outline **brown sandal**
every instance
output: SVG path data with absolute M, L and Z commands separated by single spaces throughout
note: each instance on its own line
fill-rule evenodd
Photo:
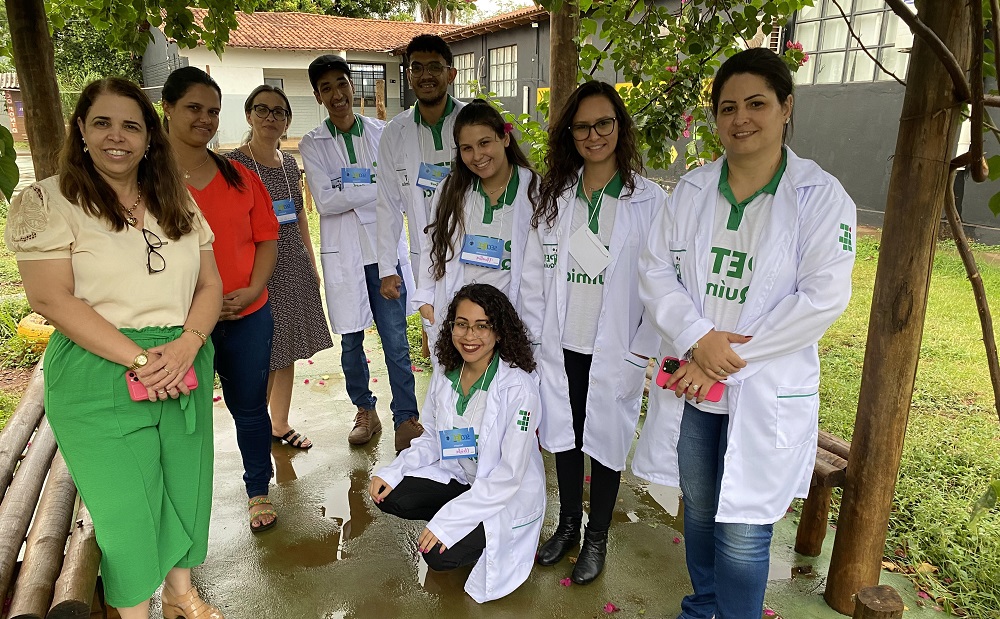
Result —
M 175 598 L 170 595 L 169 588 L 166 584 L 163 588 L 161 598 L 163 615 L 165 619 L 225 619 L 219 609 L 201 599 L 196 588 L 192 586 L 186 593 Z
M 272 528 L 276 525 L 277 519 L 277 512 L 272 509 L 263 509 L 256 511 L 252 511 L 252 508 L 259 505 L 272 505 L 267 495 L 253 498 L 248 501 L 248 508 L 251 509 L 250 514 L 250 530 L 254 533 L 262 532 Z M 265 524 L 261 524 L 254 526 L 255 521 L 259 522 L 258 518 L 269 515 L 273 517 L 271 521 Z

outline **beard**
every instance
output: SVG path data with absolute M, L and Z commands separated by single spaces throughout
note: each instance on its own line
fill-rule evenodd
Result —
M 417 99 L 420 103 L 428 106 L 432 106 L 436 105 L 440 103 L 444 100 L 447 95 L 447 90 L 445 92 L 437 95 L 420 97 L 422 96 L 417 95 Z

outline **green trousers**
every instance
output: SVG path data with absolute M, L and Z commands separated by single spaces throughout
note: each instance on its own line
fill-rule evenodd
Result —
M 93 518 L 97 542 L 102 552 L 101 570 L 107 603 L 125 609 L 149 599 L 173 567 L 190 568 L 203 562 L 206 555 L 212 496 L 213 455 L 212 398 L 214 348 L 210 339 L 193 362 L 200 385 L 187 396 L 155 402 L 130 400 L 125 375 L 125 367 L 88 352 L 57 331 L 48 343 L 43 366 L 46 416 L 74 481 Z M 177 339 L 183 330 L 179 327 L 151 327 L 138 330 L 122 329 L 123 333 L 145 349 Z

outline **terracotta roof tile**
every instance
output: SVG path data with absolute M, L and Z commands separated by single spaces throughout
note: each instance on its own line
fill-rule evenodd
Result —
M 256 12 L 251 14 L 237 13 L 238 28 L 231 31 L 228 46 L 241 48 L 307 50 L 385 51 L 405 46 L 414 36 L 425 33 L 442 35 L 463 28 L 455 25 L 349 18 L 293 12 Z M 207 13 L 206 9 L 192 8 L 195 20 L 200 24 Z
M 529 6 L 506 13 L 463 27 L 441 35 L 448 42 L 452 42 L 471 38 L 489 32 L 494 32 L 548 19 L 549 12 L 545 9 L 535 6 Z

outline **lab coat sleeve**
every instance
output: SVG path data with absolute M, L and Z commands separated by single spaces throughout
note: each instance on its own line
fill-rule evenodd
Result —
M 437 282 L 434 278 L 431 263 L 431 237 L 424 230 L 414 231 L 421 236 L 419 268 L 414 273 L 416 289 L 410 297 L 412 301 L 412 306 L 418 309 L 424 304 L 429 304 L 433 305 L 435 300 L 434 293 Z M 432 223 L 436 218 L 439 199 L 443 192 L 435 192 L 431 203 Z M 438 310 L 442 308 L 434 308 Z
M 648 358 L 657 356 L 660 348 L 661 340 L 660 335 L 653 324 L 651 313 L 644 308 L 637 330 L 630 343 L 629 350 L 632 354 Z
M 528 331 L 530 340 L 535 351 L 540 344 L 543 320 L 544 302 L 544 260 L 541 241 L 541 234 L 537 228 L 531 228 L 528 233 L 523 262 L 522 273 L 516 308 Z
M 377 471 L 374 475 L 383 479 L 389 486 L 394 488 L 401 482 L 404 477 L 414 471 L 433 464 L 440 460 L 441 449 L 439 436 L 433 429 L 433 424 L 424 419 L 424 434 L 412 440 L 410 447 L 404 450 L 388 465 Z
M 662 337 L 673 346 L 676 355 L 680 356 L 702 337 L 715 327 L 710 319 L 702 318 L 688 291 L 679 280 L 670 252 L 675 210 L 683 192 L 678 191 L 670 196 L 665 207 L 655 217 L 648 238 L 646 247 L 639 259 L 639 293 L 646 309 L 644 323 L 647 317 Z M 693 260 L 693 256 L 687 256 L 685 260 Z
M 852 274 L 855 256 L 853 238 L 848 248 L 840 241 L 842 223 L 856 233 L 856 206 L 838 182 L 834 181 L 830 184 L 811 187 L 802 202 L 810 206 L 800 221 L 796 291 L 778 302 L 776 306 L 745 329 L 745 334 L 754 337 L 749 343 L 734 345 L 734 351 L 748 363 L 764 361 L 786 355 L 816 344 L 825 332 L 847 307 L 851 294 Z
M 333 179 L 341 176 L 340 168 L 333 170 L 325 169 L 322 156 L 319 151 L 317 141 L 309 136 L 305 136 L 300 142 L 299 149 L 302 158 L 308 184 L 318 211 L 320 215 L 339 215 L 373 203 L 376 199 L 376 184 L 356 185 L 333 187 Z
M 492 433 L 503 433 L 500 441 L 489 440 L 480 442 L 483 450 L 499 448 L 501 452 L 497 465 L 487 474 L 477 476 L 470 489 L 445 505 L 428 524 L 427 528 L 447 547 L 452 547 L 480 524 L 500 512 L 518 491 L 524 474 L 529 468 L 530 459 L 539 449 L 536 433 L 540 415 L 540 406 L 537 391 L 529 389 L 524 383 L 507 388 Z M 517 425 L 521 410 L 529 412 L 528 428 L 524 429 Z M 480 454 L 480 459 L 492 460 L 485 452 Z
M 396 274 L 396 267 L 399 261 L 397 250 L 399 241 L 403 228 L 403 215 L 405 205 L 397 166 L 405 164 L 401 153 L 395 153 L 393 146 L 395 141 L 389 130 L 383 133 L 379 146 L 378 160 L 381 164 L 379 169 L 376 186 L 377 190 L 376 215 L 377 252 L 380 279 Z

